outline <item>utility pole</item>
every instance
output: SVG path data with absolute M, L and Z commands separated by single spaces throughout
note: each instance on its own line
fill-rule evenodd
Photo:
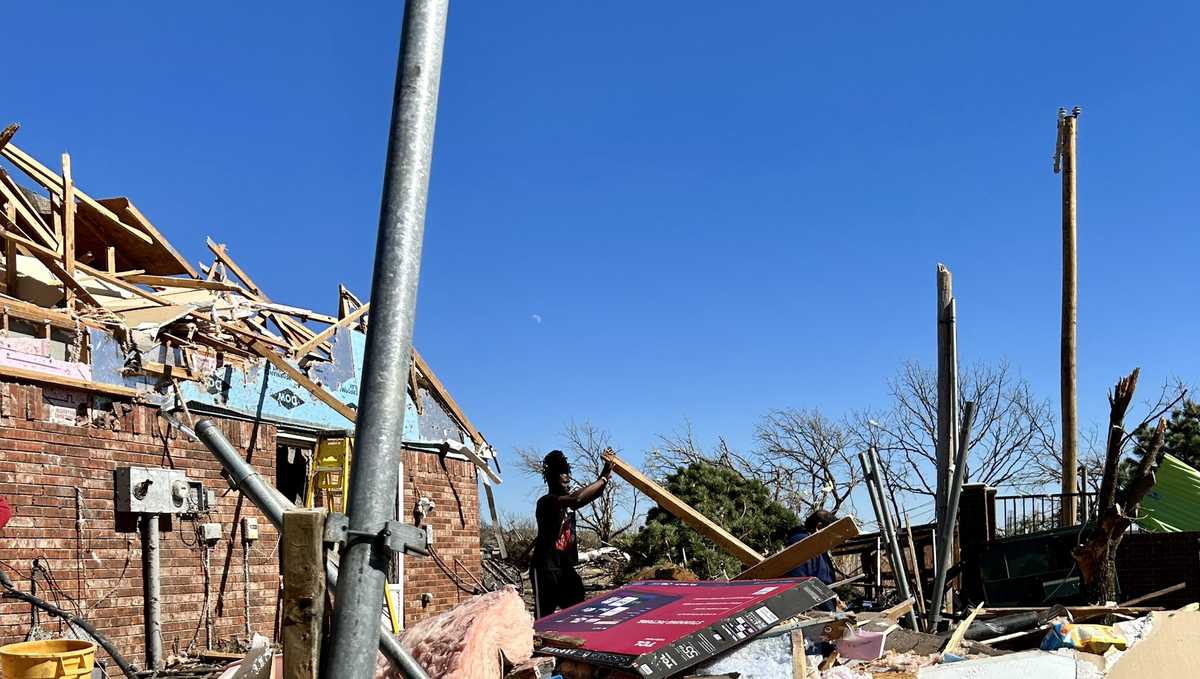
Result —
M 1077 482 L 1078 448 L 1076 362 L 1077 303 L 1077 242 L 1076 150 L 1077 120 L 1081 110 L 1077 105 L 1069 115 L 1065 107 L 1058 111 L 1058 134 L 1053 171 L 1062 175 L 1062 222 L 1063 242 L 1061 345 L 1061 416 L 1063 429 L 1062 436 L 1062 489 L 1063 497 L 1061 522 L 1063 526 L 1075 525 L 1078 519 L 1076 490 Z
M 952 459 L 957 450 L 958 402 L 957 350 L 956 345 L 956 322 L 952 288 L 952 278 L 950 270 L 942 264 L 938 264 L 937 272 L 937 395 L 936 495 L 935 499 L 936 519 L 940 523 L 945 512 L 949 493 Z

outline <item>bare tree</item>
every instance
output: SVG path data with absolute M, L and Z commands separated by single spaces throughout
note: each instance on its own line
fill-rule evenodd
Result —
M 1048 480 L 1043 469 L 1057 455 L 1054 436 L 1054 417 L 1049 401 L 1036 399 L 1026 379 L 1012 373 L 1006 361 L 993 365 L 977 364 L 960 373 L 960 406 L 968 400 L 976 403 L 976 415 L 968 446 L 967 477 L 969 481 L 1020 488 L 1040 486 Z M 860 413 L 852 419 L 856 440 L 875 442 L 886 467 L 890 483 L 899 491 L 919 495 L 934 496 L 936 484 L 937 386 L 936 375 L 916 362 L 907 362 L 889 383 L 892 401 L 891 407 L 882 411 Z
M 848 501 L 854 489 L 861 481 L 861 473 L 854 460 L 854 451 L 850 450 L 851 437 L 846 427 L 815 410 L 780 409 L 769 412 L 755 428 L 755 448 L 745 452 L 734 450 L 722 436 L 712 450 L 707 451 L 697 444 L 690 421 L 670 435 L 659 435 L 659 445 L 647 454 L 647 469 L 660 478 L 692 463 L 703 462 L 732 469 L 743 476 L 762 482 L 774 500 L 802 515 L 821 508 L 837 512 Z
M 612 540 L 633 528 L 641 518 L 638 511 L 641 498 L 640 494 L 627 483 L 610 483 L 596 500 L 577 512 L 577 521 L 581 528 L 595 533 L 601 544 L 608 545 Z M 579 423 L 571 422 L 563 429 L 564 451 L 572 459 L 573 483 L 589 483 L 598 477 L 604 465 L 602 454 L 607 448 L 613 448 L 619 455 L 620 449 L 612 445 L 610 433 L 587 422 Z M 542 476 L 542 461 L 546 451 L 539 451 L 529 448 L 517 448 L 519 468 L 525 473 L 540 480 Z

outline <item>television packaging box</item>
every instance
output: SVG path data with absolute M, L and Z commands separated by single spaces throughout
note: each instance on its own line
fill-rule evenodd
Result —
M 666 678 L 753 638 L 781 621 L 811 609 L 836 596 L 826 585 L 814 578 L 786 578 L 765 580 L 729 581 L 638 581 L 536 621 L 534 630 L 543 639 L 542 653 L 620 669 L 651 679 Z

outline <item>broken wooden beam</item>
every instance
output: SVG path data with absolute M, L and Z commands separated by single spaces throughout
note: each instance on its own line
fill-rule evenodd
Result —
M 844 517 L 772 556 L 756 564 L 734 577 L 735 580 L 766 579 L 783 577 L 789 572 L 804 563 L 826 552 L 849 539 L 859 534 L 858 528 L 852 517 Z
M 325 329 L 303 344 L 296 348 L 295 353 L 298 357 L 306 355 L 331 338 L 341 328 L 350 326 L 360 317 L 369 311 L 369 302 Z
M 156 287 L 165 287 L 208 290 L 222 292 L 244 292 L 240 286 L 234 284 L 210 281 L 192 278 L 181 278 L 166 276 L 138 274 L 123 276 L 128 282 Z
M 614 472 L 667 511 L 698 532 L 714 542 L 720 547 L 746 565 L 753 566 L 763 561 L 763 556 L 753 549 L 743 543 L 723 528 L 644 475 L 638 470 L 615 455 L 609 453 L 604 459 L 611 464 Z
M 320 509 L 295 509 L 284 512 L 282 526 L 283 595 L 280 634 L 283 650 L 283 678 L 288 679 L 317 679 L 321 653 L 322 629 L 326 588 L 324 547 L 323 543 L 325 511 Z

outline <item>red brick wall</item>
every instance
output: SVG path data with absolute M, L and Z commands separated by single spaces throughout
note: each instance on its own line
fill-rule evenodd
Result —
M 82 607 L 90 620 L 134 663 L 143 663 L 141 553 L 138 534 L 119 534 L 114 531 L 113 470 L 119 466 L 175 467 L 217 492 L 217 508 L 210 520 L 223 523 L 223 539 L 211 553 L 211 576 L 217 639 L 243 635 L 244 609 L 240 516 L 257 516 L 261 535 L 251 552 L 251 630 L 272 636 L 278 584 L 277 533 L 250 502 L 242 502 L 219 475 L 220 466 L 203 445 L 177 436 L 164 443 L 165 426 L 154 408 L 140 406 L 121 408 L 103 426 L 81 426 L 52 423 L 40 387 L 0 383 L 0 493 L 14 509 L 14 517 L 0 533 L 0 558 L 17 586 L 28 591 L 32 558 L 43 557 L 61 588 Z M 174 530 L 161 536 L 162 605 L 164 652 L 187 647 L 202 616 L 203 585 L 201 559 L 191 522 L 174 521 Z M 220 421 L 221 428 L 234 446 L 244 451 L 253 441 L 252 464 L 269 481 L 274 481 L 275 429 L 269 425 L 260 426 L 254 439 L 252 423 Z M 6 601 L 0 605 L 0 644 L 23 640 L 29 626 L 29 606 Z M 84 522 L 81 542 L 77 536 L 75 488 L 82 488 Z M 42 613 L 42 627 L 57 633 L 60 624 Z M 77 553 L 82 547 L 83 575 L 77 569 Z M 39 582 L 39 595 L 54 600 Z M 201 628 L 198 644 L 203 649 L 205 638 Z M 71 609 L 69 602 L 60 598 L 59 604 Z
M 475 468 L 472 463 L 443 457 L 430 453 L 405 450 L 404 456 L 404 494 L 405 522 L 414 522 L 413 511 L 422 495 L 435 502 L 435 507 L 425 522 L 433 526 L 434 548 L 448 569 L 455 572 L 469 589 L 481 572 L 479 532 L 480 528 L 479 493 Z M 405 558 L 405 625 L 410 626 L 432 615 L 450 609 L 471 595 L 459 589 L 431 557 L 409 556 Z M 432 602 L 427 606 L 422 606 L 423 593 L 432 594 Z

